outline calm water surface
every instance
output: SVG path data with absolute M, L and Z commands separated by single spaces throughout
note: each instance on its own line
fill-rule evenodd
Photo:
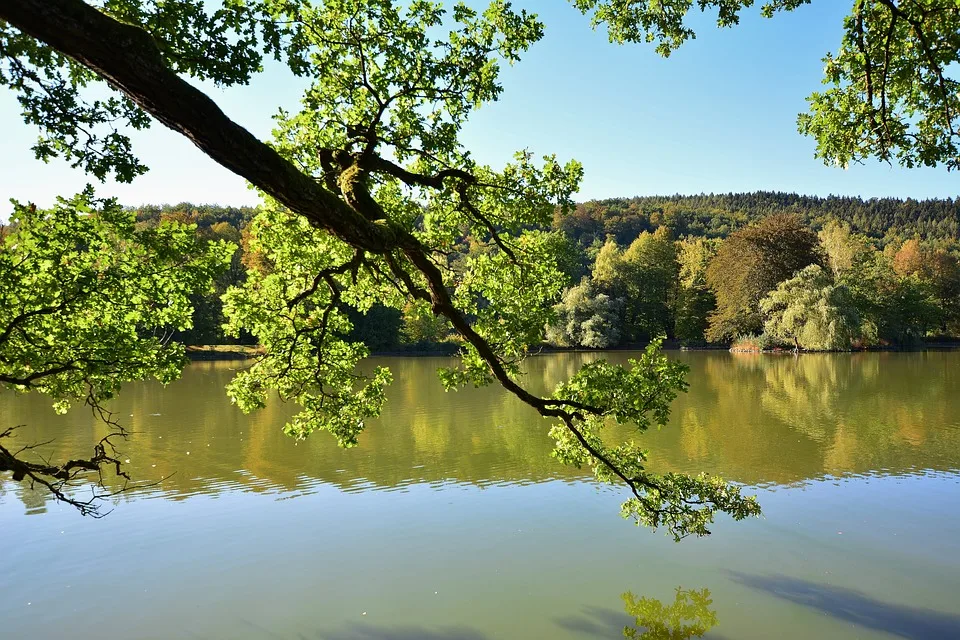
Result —
M 242 416 L 221 391 L 240 363 L 196 363 L 174 385 L 131 384 L 111 406 L 137 434 L 122 447 L 134 477 L 162 483 L 125 495 L 106 519 L 91 520 L 16 483 L 0 483 L 0 638 L 230 638 L 366 640 L 477 640 L 497 638 L 618 638 L 625 626 L 649 628 L 648 639 L 700 637 L 719 639 L 960 638 L 960 353 L 932 353 L 757 356 L 711 353 L 674 353 L 691 366 L 691 391 L 676 401 L 669 427 L 645 436 L 656 470 L 710 471 L 753 487 L 765 511 L 764 519 L 717 523 L 713 537 L 675 543 L 663 534 L 641 530 L 617 516 L 622 491 L 597 486 L 583 473 L 554 463 L 544 421 L 496 387 L 445 394 L 433 374 L 444 358 L 384 359 L 396 377 L 383 418 L 369 425 L 356 449 L 341 451 L 324 433 L 297 444 L 279 431 L 294 408 L 278 403 L 253 416 Z M 57 439 L 43 451 L 57 457 L 84 454 L 102 429 L 82 410 L 57 418 L 42 397 L 0 395 L 0 425 L 25 424 L 18 437 L 24 442 Z M 541 389 L 565 378 L 593 354 L 555 354 L 531 359 L 528 384 Z

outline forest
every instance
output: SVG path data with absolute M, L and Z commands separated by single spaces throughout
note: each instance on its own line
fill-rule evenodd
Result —
M 257 191 L 263 205 L 246 225 L 238 209 L 218 220 L 213 209 L 146 207 L 139 222 L 112 199 L 96 198 L 92 186 L 46 210 L 14 201 L 16 231 L 0 244 L 0 384 L 51 396 L 58 411 L 83 402 L 124 437 L 102 406 L 128 381 L 175 379 L 185 365 L 183 343 L 257 340 L 263 354 L 232 378 L 226 393 L 243 413 L 264 409 L 273 393 L 301 408 L 283 428 L 297 439 L 325 430 L 343 447 L 355 446 L 367 423 L 381 414 L 393 375 L 387 366 L 359 367 L 373 349 L 444 342 L 461 356 L 437 375 L 446 390 L 495 384 L 548 420 L 554 458 L 630 490 L 619 513 L 645 527 L 666 529 L 675 539 L 707 535 L 718 512 L 739 520 L 761 514 L 758 501 L 717 475 L 651 471 L 646 447 L 603 429 L 614 420 L 640 431 L 667 425 L 671 402 L 687 387 L 685 366 L 658 353 L 659 335 L 690 344 L 792 345 L 806 349 L 842 349 L 909 344 L 956 333 L 956 254 L 949 216 L 880 209 L 861 220 L 842 206 L 804 209 L 802 203 L 636 202 L 583 217 L 601 222 L 587 234 L 564 228 L 565 219 L 587 209 L 574 206 L 586 168 L 577 160 L 519 150 L 502 166 L 479 165 L 462 132 L 471 115 L 506 91 L 500 70 L 518 63 L 547 31 L 537 13 L 546 3 L 492 1 L 486 9 L 421 0 L 229 1 L 4 0 L 0 5 L 0 80 L 21 106 L 18 118 L 38 135 L 31 149 L 37 161 L 62 160 L 100 182 L 130 183 L 149 169 L 129 134 L 158 122 Z M 823 81 L 796 120 L 797 130 L 816 141 L 815 157 L 837 168 L 872 160 L 914 168 L 960 168 L 959 14 L 954 0 L 853 2 L 838 45 L 823 59 Z M 718 27 L 734 27 L 753 0 L 572 0 L 571 5 L 614 43 L 649 43 L 664 58 L 696 34 L 686 14 L 714 10 Z M 536 393 L 524 386 L 523 361 L 545 334 L 558 347 L 629 346 L 652 340 L 641 355 L 624 363 L 586 362 L 555 388 Z M 262 140 L 236 120 L 213 86 L 271 98 L 252 82 L 279 67 L 304 88 L 297 107 L 274 110 L 272 133 Z M 107 435 L 94 445 L 94 457 L 58 464 L 17 458 L 31 448 L 0 449 L 0 468 L 69 500 L 62 488 L 80 474 L 111 468 L 124 477 Z M 809 0 L 769 0 L 756 9 L 767 18 L 811 5 Z M 159 224 L 166 218 L 197 224 Z
M 770 192 L 596 200 L 580 203 L 563 213 L 558 209 L 550 228 L 568 283 L 554 309 L 556 318 L 546 327 L 546 346 L 600 349 L 644 344 L 660 336 L 685 346 L 729 345 L 750 350 L 782 347 L 809 350 L 844 350 L 883 347 L 912 347 L 926 341 L 950 340 L 960 334 L 960 203 L 953 200 L 871 199 L 832 196 L 824 198 Z M 165 218 L 195 225 L 200 239 L 227 241 L 237 246 L 231 265 L 216 281 L 214 291 L 194 297 L 194 327 L 174 336 L 186 344 L 253 343 L 250 334 L 230 335 L 225 331 L 220 295 L 246 278 L 247 269 L 269 269 L 249 246 L 249 226 L 257 208 L 182 204 L 135 208 L 139 226 L 151 226 Z M 456 349 L 448 324 L 421 305 L 409 303 L 401 311 L 375 304 L 365 315 L 350 309 L 351 338 L 361 340 L 377 353 Z M 465 232 L 456 250 L 461 260 L 486 249 Z

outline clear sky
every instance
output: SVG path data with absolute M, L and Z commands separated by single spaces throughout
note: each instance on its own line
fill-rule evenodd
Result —
M 586 19 L 561 0 L 527 0 L 514 3 L 536 9 L 546 23 L 546 36 L 518 65 L 504 69 L 502 100 L 475 113 L 462 138 L 480 161 L 501 166 L 519 148 L 581 160 L 587 173 L 578 199 L 660 194 L 773 190 L 816 195 L 840 194 L 867 197 L 958 197 L 958 175 L 942 169 L 906 169 L 875 163 L 843 170 L 824 166 L 813 158 L 814 142 L 796 133 L 795 115 L 806 108 L 804 98 L 820 86 L 823 55 L 839 44 L 843 16 L 851 2 L 822 0 L 770 20 L 760 18 L 756 9 L 745 15 L 740 27 L 719 31 L 707 16 L 698 20 L 698 37 L 666 60 L 657 56 L 650 45 L 609 45 L 604 31 L 592 31 Z M 150 131 L 134 136 L 136 151 L 152 170 L 129 185 L 105 184 L 98 187 L 99 194 L 117 196 L 124 204 L 195 202 L 254 205 L 258 199 L 243 181 L 211 161 L 180 136 L 155 123 Z M 18 106 L 10 91 L 0 90 L 0 141 L 0 203 L 12 198 L 48 205 L 57 194 L 72 194 L 93 180 L 59 160 L 45 165 L 33 159 L 30 149 L 36 132 L 21 123 Z M 273 67 L 248 86 L 222 90 L 203 86 L 228 114 L 262 138 L 269 137 L 272 115 L 279 106 L 295 107 L 300 89 L 283 70 Z

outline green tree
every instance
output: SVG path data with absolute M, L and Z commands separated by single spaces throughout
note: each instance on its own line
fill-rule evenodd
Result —
M 195 294 L 191 297 L 191 303 L 194 309 L 192 327 L 184 331 L 174 332 L 173 339 L 188 345 L 206 345 L 236 342 L 225 337 L 223 327 L 225 320 L 223 313 L 222 296 L 229 287 L 242 283 L 245 279 L 245 270 L 242 260 L 242 252 L 239 247 L 242 239 L 240 230 L 226 221 L 220 221 L 203 228 L 197 228 L 197 233 L 200 239 L 207 242 L 227 242 L 236 247 L 228 267 L 217 277 L 212 291 Z M 198 221 L 202 216 L 195 210 L 188 216 L 161 213 L 158 220 L 178 220 L 185 224 L 199 225 Z M 248 342 L 245 335 L 239 342 Z
M 670 310 L 674 303 L 678 273 L 677 254 L 671 231 L 666 227 L 660 227 L 654 233 L 642 232 L 623 253 L 623 263 L 625 267 L 627 294 L 626 303 L 627 327 L 634 340 L 646 341 L 659 335 L 673 337 L 674 331 L 672 314 Z
M 551 254 L 556 256 L 558 269 L 566 276 L 568 284 L 573 285 L 590 272 L 590 262 L 586 252 L 580 244 L 574 241 L 562 232 L 557 231 L 550 234 L 547 240 Z
M 593 269 L 593 283 L 611 298 L 623 300 L 622 313 L 623 339 L 630 341 L 646 341 L 658 335 L 672 335 L 673 329 L 670 308 L 674 298 L 677 273 L 676 251 L 669 229 L 662 227 L 654 233 L 644 231 L 623 251 L 613 238 L 609 238 L 597 255 Z
M 960 265 L 955 257 L 942 249 L 936 249 L 914 238 L 903 243 L 893 256 L 892 265 L 894 272 L 902 278 L 914 278 L 928 289 L 939 311 L 940 320 L 938 329 L 942 332 L 948 331 L 948 327 L 955 327 L 960 316 Z
M 853 234 L 849 225 L 831 219 L 818 234 L 818 238 L 826 256 L 827 262 L 835 277 L 842 281 L 848 278 L 856 278 L 857 274 L 870 259 L 875 249 L 866 237 Z
M 700 238 L 694 239 L 688 238 L 677 242 L 677 260 L 679 265 L 678 280 L 678 289 L 674 309 L 675 334 L 678 339 L 686 341 L 704 341 L 710 312 L 716 307 L 716 298 L 707 285 L 707 267 L 717 252 L 719 245 L 718 241 Z
M 374 303 L 364 314 L 348 307 L 344 309 L 352 328 L 348 334 L 349 339 L 361 342 L 367 346 L 372 352 L 394 350 L 400 347 L 403 340 L 402 331 L 404 319 L 400 310 Z
M 0 471 L 11 471 L 14 478 L 45 486 L 57 497 L 95 514 L 99 493 L 88 499 L 69 497 L 69 485 L 82 474 L 99 471 L 105 466 L 122 475 L 121 462 L 116 456 L 111 438 L 125 435 L 123 428 L 101 406 L 127 381 L 152 378 L 166 383 L 178 377 L 186 361 L 183 346 L 168 339 L 172 331 L 190 328 L 192 320 L 191 297 L 211 290 L 214 278 L 225 268 L 235 247 L 224 242 L 208 243 L 199 240 L 191 227 L 167 221 L 153 227 L 137 228 L 133 214 L 122 209 L 114 200 L 96 200 L 89 189 L 71 199 L 62 199 L 49 211 L 15 203 L 11 221 L 13 230 L 0 240 L 0 385 L 19 392 L 36 391 L 54 397 L 56 410 L 63 412 L 73 403 L 85 403 L 112 427 L 111 433 L 95 445 L 93 457 L 55 463 L 26 459 L 27 451 L 13 452 L 3 446 L 3 438 L 12 435 L 12 429 L 0 429 Z
M 860 326 L 860 317 L 854 305 L 853 297 L 845 286 L 835 284 L 828 271 L 818 265 L 810 265 L 802 270 L 794 277 L 783 282 L 760 302 L 760 309 L 765 317 L 764 332 L 769 336 L 789 343 L 794 342 L 808 350 L 848 350 L 861 335 Z
M 581 165 L 522 152 L 506 167 L 480 166 L 459 142 L 460 127 L 474 109 L 499 97 L 498 67 L 515 62 L 544 31 L 536 16 L 497 0 L 482 12 L 458 3 L 449 12 L 431 1 L 335 0 L 319 3 L 285 0 L 229 1 L 209 11 L 197 0 L 168 3 L 121 0 L 92 5 L 80 0 L 8 0 L 0 6 L 0 52 L 6 65 L 0 80 L 19 94 L 26 120 L 42 129 L 36 152 L 42 158 L 60 155 L 97 176 L 129 180 L 145 170 L 118 124 L 146 127 L 150 116 L 192 140 L 208 156 L 249 181 L 264 195 L 264 205 L 248 229 L 247 254 L 258 257 L 245 282 L 223 296 L 229 333 L 252 332 L 265 353 L 232 381 L 228 392 L 244 411 L 262 407 L 271 389 L 302 407 L 285 429 L 298 438 L 325 429 L 343 446 L 353 446 L 367 419 L 380 413 L 391 374 L 384 366 L 360 377 L 356 365 L 370 350 L 352 338 L 348 308 L 363 313 L 377 303 L 397 310 L 414 300 L 446 319 L 463 343 L 459 364 L 440 372 L 447 388 L 497 382 L 554 423 L 555 455 L 563 463 L 591 466 L 599 480 L 621 482 L 631 491 L 622 513 L 643 525 L 667 527 L 676 537 L 705 534 L 717 510 L 739 519 L 759 513 L 755 501 L 717 477 L 651 473 L 645 466 L 646 453 L 635 441 L 611 442 L 603 430 L 612 421 L 634 423 L 640 431 L 666 422 L 671 400 L 685 387 L 683 367 L 664 358 L 654 346 L 625 368 L 594 361 L 542 397 L 521 386 L 521 364 L 531 344 L 539 343 L 565 281 L 551 235 L 536 229 L 548 226 L 557 207 L 569 209 L 582 174 Z M 307 85 L 300 109 L 278 114 L 272 143 L 261 142 L 229 118 L 185 76 L 229 86 L 248 82 L 267 56 L 279 59 Z M 485 246 L 452 269 L 451 254 L 465 236 Z M 116 91 L 110 98 L 85 100 L 91 88 Z
M 589 278 L 583 277 L 580 284 L 565 290 L 559 303 L 555 306 L 556 320 L 548 326 L 545 339 L 556 345 L 600 349 L 616 346 L 621 340 L 620 326 L 623 301 L 598 291 Z
M 890 344 L 910 344 L 918 342 L 932 329 L 940 325 L 942 321 L 942 313 L 933 294 L 931 287 L 916 274 L 905 276 L 898 275 L 893 265 L 894 257 L 875 250 L 866 261 L 843 277 L 842 281 L 854 296 L 854 303 L 864 321 L 864 333 L 867 338 Z
M 942 321 L 940 330 L 945 333 L 950 333 L 955 335 L 960 328 L 960 262 L 956 256 L 941 249 L 937 249 L 926 253 L 921 271 L 921 276 L 929 285 L 940 309 Z
M 740 334 L 757 333 L 763 328 L 759 305 L 760 300 L 780 283 L 808 265 L 824 263 L 816 234 L 806 228 L 795 215 L 777 214 L 766 218 L 758 224 L 733 233 L 721 244 L 716 256 L 710 263 L 707 270 L 707 281 L 717 299 L 717 307 L 710 317 L 706 337 L 711 341 L 730 339 Z
M 626 282 L 628 278 L 627 269 L 623 259 L 623 253 L 616 240 L 611 237 L 601 246 L 594 259 L 592 271 L 592 280 L 595 285 L 609 294 L 619 297 L 624 297 L 628 294 Z
M 408 302 L 403 308 L 401 333 L 406 342 L 416 344 L 425 344 L 438 343 L 444 341 L 450 333 L 450 328 L 444 317 L 433 314 L 427 305 L 423 303 Z

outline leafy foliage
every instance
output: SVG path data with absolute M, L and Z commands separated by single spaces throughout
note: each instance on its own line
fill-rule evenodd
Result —
M 189 227 L 167 223 L 148 229 L 136 229 L 133 216 L 111 200 L 97 200 L 90 189 L 47 210 L 17 203 L 11 221 L 16 230 L 4 238 L 0 258 L 0 382 L 22 390 L 35 389 L 61 400 L 58 406 L 64 410 L 69 399 L 97 402 L 110 398 L 122 382 L 152 377 L 166 383 L 177 377 L 184 362 L 183 347 L 164 338 L 171 330 L 189 328 L 191 321 L 190 293 L 207 289 L 229 258 L 234 247 L 222 242 L 204 246 Z
M 811 265 L 798 272 L 796 276 L 781 283 L 760 302 L 760 308 L 765 317 L 764 332 L 768 335 L 789 342 L 796 340 L 803 348 L 813 350 L 848 350 L 861 335 L 860 318 L 851 295 L 845 286 L 835 284 L 830 274 L 819 265 Z
M 755 226 L 746 228 L 733 234 L 722 243 L 717 254 L 708 267 L 707 280 L 717 299 L 717 310 L 711 315 L 706 337 L 712 341 L 733 337 L 738 334 L 758 331 L 762 324 L 759 306 L 760 300 L 781 282 L 808 265 L 822 262 L 817 236 L 805 228 L 795 216 L 775 215 L 765 219 Z
M 677 259 L 679 267 L 676 299 L 674 309 L 675 334 L 680 340 L 695 341 L 703 340 L 707 327 L 707 319 L 710 312 L 715 308 L 716 302 L 714 294 L 707 285 L 706 274 L 708 265 L 716 254 L 719 242 L 697 238 L 677 242 Z
M 560 301 L 554 308 L 557 320 L 547 328 L 546 339 L 557 345 L 601 349 L 617 345 L 620 341 L 620 319 L 623 303 L 622 299 L 612 298 L 608 295 L 597 291 L 589 278 L 584 277 L 578 285 L 565 290 Z
M 620 245 L 629 245 L 642 231 L 652 231 L 665 226 L 679 239 L 685 236 L 723 238 L 770 215 L 781 213 L 797 215 L 806 224 L 816 230 L 823 229 L 832 219 L 849 226 L 851 232 L 868 236 L 882 246 L 916 236 L 925 241 L 955 246 L 960 239 L 960 201 L 954 199 L 906 200 L 894 198 L 874 198 L 865 200 L 857 197 L 834 196 L 822 197 L 772 192 L 654 196 L 597 200 L 580 203 L 573 209 L 555 216 L 553 226 L 586 247 L 612 235 Z
M 647 455 L 632 442 L 609 446 L 599 436 L 607 420 L 664 425 L 670 400 L 684 386 L 682 371 L 657 353 L 655 344 L 629 368 L 589 364 L 548 397 L 536 397 L 520 385 L 520 363 L 554 318 L 554 306 L 576 270 L 569 251 L 542 227 L 570 211 L 583 167 L 522 151 L 502 169 L 478 165 L 457 139 L 471 111 L 500 96 L 499 65 L 514 63 L 544 32 L 536 15 L 495 0 L 483 12 L 459 2 L 449 11 L 429 0 L 400 3 L 389 0 L 228 0 L 211 9 L 198 0 L 155 2 L 144 0 L 7 0 L 0 9 L 0 83 L 16 92 L 26 121 L 40 128 L 37 157 L 63 156 L 94 175 L 128 181 L 144 171 L 120 125 L 144 128 L 149 114 L 189 137 L 210 156 L 262 189 L 266 204 L 245 234 L 247 277 L 225 293 L 223 313 L 234 337 L 249 330 L 266 352 L 231 384 L 230 394 L 245 411 L 261 406 L 271 388 L 304 408 L 286 429 L 300 437 L 322 428 L 346 446 L 354 445 L 365 420 L 379 413 L 391 374 L 382 368 L 362 377 L 355 366 L 369 352 L 350 321 L 378 306 L 399 311 L 411 303 L 444 318 L 464 345 L 459 365 L 440 373 L 447 388 L 496 381 L 555 423 L 558 459 L 593 466 L 599 479 L 623 481 L 633 494 L 623 512 L 643 525 L 666 526 L 677 536 L 704 533 L 717 510 L 741 518 L 758 513 L 757 504 L 718 478 L 647 474 L 642 465 Z M 800 129 L 817 136 L 821 158 L 842 165 L 870 154 L 911 164 L 957 164 L 954 127 L 958 92 L 943 70 L 957 58 L 956 11 L 943 0 L 915 3 L 857 2 L 839 53 L 827 63 L 827 78 L 835 89 L 812 97 L 813 113 L 800 119 Z M 814 234 L 792 219 L 775 217 L 730 236 L 705 272 L 718 302 L 709 331 L 712 338 L 759 326 L 757 302 L 804 265 L 822 262 Z M 90 317 L 84 336 L 112 349 L 117 372 L 80 368 L 92 385 L 87 397 L 108 396 L 128 374 L 173 376 L 178 362 L 147 337 L 130 350 L 122 346 L 160 322 L 186 328 L 190 294 L 211 275 L 212 263 L 178 267 L 176 286 L 150 266 L 171 258 L 156 248 L 139 267 L 139 274 L 157 276 L 138 294 L 107 300 L 106 333 Z M 278 113 L 272 147 L 251 137 L 181 75 L 225 85 L 247 83 L 267 56 L 282 62 L 307 85 L 299 111 Z M 678 270 L 672 238 L 641 235 L 612 266 L 625 272 L 609 281 L 631 293 L 627 311 L 636 338 L 669 331 Z M 654 41 L 664 56 L 694 35 L 687 21 L 691 0 L 573 0 L 574 5 L 608 27 L 614 41 Z M 9 379 L 41 383 L 63 397 L 81 391 L 69 368 L 32 379 L 38 359 L 8 354 Z M 733 26 L 752 0 L 700 0 L 698 7 L 717 10 L 719 26 Z M 127 246 L 100 244 L 104 265 L 121 264 L 139 254 L 108 258 Z M 764 15 L 805 5 L 806 0 L 769 0 Z M 916 274 L 894 280 L 918 295 L 928 287 Z M 58 355 L 62 360 L 85 350 L 68 340 Z M 476 250 L 455 256 L 465 237 Z M 52 308 L 65 303 L 58 290 L 53 289 Z M 162 293 L 171 304 L 163 311 L 154 297 Z M 890 325 L 888 314 L 879 314 L 877 327 Z M 103 100 L 89 96 L 118 89 Z
M 659 428 L 666 424 L 672 401 L 677 393 L 686 389 L 685 366 L 667 359 L 659 352 L 660 340 L 655 340 L 648 346 L 639 360 L 629 359 L 629 368 L 612 365 L 603 360 L 587 363 L 568 381 L 557 385 L 554 397 L 576 407 L 602 408 L 575 425 L 570 417 L 551 429 L 550 435 L 558 442 L 553 455 L 562 462 L 578 467 L 589 464 L 599 481 L 609 482 L 619 478 L 631 487 L 634 495 L 622 505 L 621 514 L 639 524 L 655 528 L 665 526 L 676 539 L 691 535 L 706 535 L 717 511 L 725 512 L 737 520 L 759 515 L 760 510 L 755 498 L 741 496 L 740 489 L 727 483 L 718 477 L 701 474 L 695 477 L 674 473 L 654 474 L 644 468 L 649 453 L 632 440 L 612 446 L 605 444 L 603 433 L 609 422 L 634 425 L 640 434 L 655 425 Z
M 830 88 L 809 96 L 810 111 L 798 117 L 798 130 L 817 139 L 817 157 L 843 167 L 873 157 L 890 162 L 896 161 L 906 167 L 946 165 L 949 170 L 960 167 L 958 128 L 960 124 L 960 83 L 951 74 L 951 68 L 960 61 L 960 13 L 955 2 L 948 0 L 925 0 L 921 2 L 897 0 L 874 0 L 869 2 L 856 2 L 852 13 L 844 19 L 844 36 L 838 51 L 824 58 L 824 84 Z
M 112 397 L 124 382 L 152 377 L 166 384 L 177 377 L 185 363 L 184 347 L 169 340 L 172 331 L 190 328 L 192 318 L 191 296 L 211 289 L 214 278 L 223 270 L 235 248 L 225 242 L 207 243 L 198 240 L 193 228 L 168 221 L 151 228 L 138 228 L 132 215 L 112 200 L 97 200 L 90 188 L 70 199 L 61 199 L 49 211 L 15 202 L 10 231 L 0 237 L 0 385 L 19 391 L 37 391 L 53 398 L 57 410 L 63 412 L 74 402 L 85 402 L 122 435 L 123 431 L 102 408 L 101 403 Z M 101 465 L 111 465 L 121 476 L 120 461 L 111 454 L 109 436 L 97 443 L 92 459 L 67 461 L 60 465 L 31 462 L 0 446 L 0 470 L 13 470 L 15 478 L 43 484 L 59 498 L 95 514 L 97 496 L 81 503 L 67 496 L 64 488 L 79 474 L 101 471 Z M 10 435 L 10 430 L 3 430 L 0 437 Z
M 115 123 L 145 126 L 148 112 L 263 191 L 266 204 L 241 239 L 248 248 L 247 277 L 226 292 L 223 312 L 235 337 L 248 330 L 265 348 L 265 354 L 231 385 L 231 395 L 244 410 L 262 406 L 270 389 L 299 402 L 304 411 L 287 426 L 297 436 L 328 429 L 343 445 L 353 445 L 366 419 L 379 412 L 390 375 L 384 368 L 362 377 L 355 366 L 367 353 L 354 322 L 374 308 L 427 308 L 449 325 L 463 346 L 459 364 L 440 373 L 447 388 L 496 381 L 553 422 L 559 459 L 593 466 L 599 479 L 623 482 L 633 493 L 623 512 L 641 524 L 666 526 L 677 536 L 704 533 L 717 510 L 740 518 L 757 513 L 756 504 L 718 478 L 650 474 L 643 469 L 644 452 L 632 442 L 609 444 L 599 436 L 608 421 L 664 425 L 670 398 L 683 388 L 682 373 L 652 349 L 628 368 L 590 364 L 547 397 L 536 396 L 521 386 L 521 362 L 555 317 L 554 306 L 577 273 L 575 254 L 542 228 L 567 214 L 583 171 L 579 164 L 521 150 L 506 167 L 481 166 L 459 142 L 460 128 L 475 109 L 498 98 L 500 65 L 514 63 L 544 32 L 536 16 L 500 0 L 481 10 L 460 3 L 447 10 L 432 1 L 330 0 L 323 3 L 288 0 L 231 0 L 211 9 L 196 0 L 173 3 L 133 0 L 10 0 L 1 7 L 2 81 L 19 95 L 27 121 L 41 126 L 40 156 L 65 155 L 96 176 L 130 179 L 143 170 Z M 843 164 L 869 154 L 910 163 L 954 165 L 953 130 L 956 90 L 942 75 L 956 54 L 955 13 L 939 1 L 926 4 L 945 11 L 932 18 L 912 3 L 857 2 L 843 45 L 826 72 L 836 91 L 814 99 L 814 112 L 800 127 L 818 137 L 820 156 Z M 593 283 L 626 291 L 625 328 L 635 340 L 673 331 L 678 310 L 692 317 L 710 303 L 698 275 L 704 273 L 718 303 L 708 338 L 759 328 L 759 299 L 804 266 L 824 263 L 815 234 L 793 219 L 775 216 L 731 235 L 704 272 L 701 259 L 688 256 L 683 289 L 673 238 L 686 236 L 683 217 L 663 211 L 649 229 L 625 219 L 618 231 L 634 226 L 626 251 L 600 249 L 606 235 L 592 234 L 600 253 Z M 279 113 L 271 146 L 255 139 L 181 76 L 227 84 L 246 83 L 272 55 L 307 85 L 299 110 Z M 574 5 L 608 26 L 615 41 L 652 40 L 665 55 L 691 37 L 689 0 L 574 0 Z M 937 301 L 922 271 L 889 279 L 886 263 L 875 257 L 876 287 L 850 292 L 858 300 L 876 302 L 878 334 L 897 325 L 931 328 L 930 318 L 894 319 L 889 301 L 906 293 Z M 703 0 L 698 8 L 716 10 L 720 26 L 735 25 L 748 0 Z M 101 103 L 82 98 L 95 82 L 121 91 Z M 803 6 L 804 0 L 770 0 L 762 10 L 766 15 Z M 654 226 L 665 226 L 673 233 L 642 235 Z M 602 274 L 606 258 L 613 269 L 611 279 Z M 925 272 L 948 274 L 947 263 Z M 883 50 L 883 71 L 873 65 Z
M 717 615 L 711 607 L 713 603 L 709 589 L 689 590 L 677 588 L 674 601 L 668 605 L 654 598 L 637 596 L 631 592 L 622 593 L 626 613 L 635 619 L 635 626 L 624 628 L 623 637 L 634 640 L 685 640 L 702 637 L 717 624 Z

